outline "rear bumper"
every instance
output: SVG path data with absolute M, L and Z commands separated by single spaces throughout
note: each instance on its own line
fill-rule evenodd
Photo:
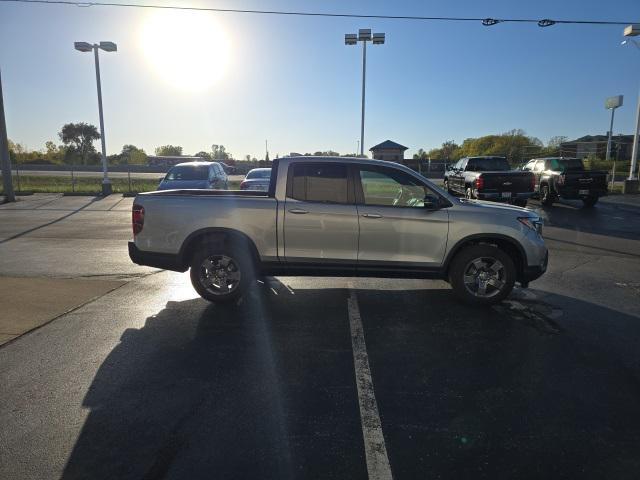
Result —
M 481 200 L 494 201 L 505 202 L 509 203 L 518 200 L 525 200 L 530 199 L 534 192 L 511 192 L 511 196 L 508 198 L 502 198 L 502 192 L 487 192 L 474 190 L 475 197 Z
M 608 192 L 606 188 L 602 188 L 584 187 L 585 188 L 561 187 L 563 188 L 556 187 L 559 196 L 564 199 L 579 199 L 587 197 L 599 197 L 606 196 Z M 580 190 L 587 190 L 589 194 L 580 194 Z
M 188 267 L 182 264 L 178 255 L 148 252 L 138 249 L 134 242 L 130 241 L 128 244 L 128 249 L 130 258 L 135 264 L 146 266 L 180 272 L 186 271 Z

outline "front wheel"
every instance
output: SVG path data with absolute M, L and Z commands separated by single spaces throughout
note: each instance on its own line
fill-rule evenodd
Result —
M 450 189 L 448 180 L 446 178 L 444 181 L 444 188 L 449 194 L 453 194 L 454 192 Z
M 510 256 L 498 248 L 490 245 L 472 245 L 459 252 L 453 260 L 449 276 L 454 293 L 463 302 L 476 305 L 492 305 L 500 302 L 511 292 L 515 283 L 516 271 L 513 261 Z
M 238 300 L 246 291 L 252 279 L 255 275 L 255 270 L 249 253 L 237 248 L 232 248 L 222 245 L 204 243 L 194 254 L 190 266 L 190 276 L 193 287 L 202 298 L 215 303 L 226 303 Z
M 586 208 L 590 208 L 594 206 L 598 201 L 598 197 L 596 196 L 591 196 L 582 199 L 584 207 Z

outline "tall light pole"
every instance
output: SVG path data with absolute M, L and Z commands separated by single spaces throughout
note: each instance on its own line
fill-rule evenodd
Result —
M 82 52 L 89 52 L 93 50 L 95 62 L 96 77 L 98 101 L 101 144 L 102 149 L 101 153 L 103 172 L 102 191 L 103 197 L 112 193 L 112 186 L 108 176 L 106 149 L 102 102 L 101 84 L 99 62 L 99 49 L 109 52 L 113 52 L 117 51 L 117 46 L 114 42 L 103 41 L 98 44 L 91 44 L 87 42 L 74 42 L 75 49 Z
M 640 96 L 639 94 L 636 116 L 636 122 L 635 127 L 630 170 L 628 179 L 625 182 L 624 192 L 634 193 L 638 191 L 638 180 L 635 174 L 638 150 L 638 146 L 640 131 Z M 630 25 L 625 28 L 624 33 L 624 37 L 632 37 L 640 35 L 640 25 Z M 633 44 L 640 50 L 640 44 L 634 40 L 629 38 L 621 43 L 624 44 Z
M 359 42 L 362 42 L 363 46 L 362 69 L 362 89 L 361 124 L 360 147 L 360 155 L 364 156 L 364 135 L 365 113 L 365 100 L 366 78 L 366 45 L 369 40 L 375 45 L 385 44 L 385 33 L 375 33 L 372 35 L 370 29 L 359 29 L 358 34 L 345 34 L 345 45 L 355 45 Z
M 8 142 L 5 119 L 1 78 L 0 79 L 0 160 L 3 179 L 4 194 L 8 202 L 15 202 L 15 194 L 13 189 L 11 167 L 9 152 L 8 147 Z
M 610 128 L 608 132 L 608 137 L 606 153 L 606 161 L 609 161 L 611 152 L 612 138 L 614 119 L 615 109 L 623 105 L 623 98 L 622 94 L 617 96 L 606 98 L 605 104 L 605 108 L 611 110 Z

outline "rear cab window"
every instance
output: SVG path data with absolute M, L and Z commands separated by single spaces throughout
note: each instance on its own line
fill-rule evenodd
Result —
M 473 158 L 469 159 L 467 166 L 467 170 L 472 171 L 482 172 L 497 171 L 509 171 L 511 168 L 506 158 L 500 157 L 492 157 L 488 158 Z
M 292 165 L 289 170 L 289 179 L 287 187 L 287 197 L 297 200 L 311 202 L 346 204 L 353 202 L 349 186 L 347 169 L 346 165 L 328 163 L 318 164 L 297 163 Z

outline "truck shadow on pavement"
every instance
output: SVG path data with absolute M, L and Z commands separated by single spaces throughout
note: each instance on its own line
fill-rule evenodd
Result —
M 276 295 L 265 288 L 232 307 L 213 306 L 199 299 L 168 303 L 162 311 L 147 318 L 142 328 L 125 330 L 119 343 L 101 365 L 82 403 L 90 411 L 63 473 L 63 479 L 90 478 L 149 479 L 174 478 L 363 478 L 367 476 L 354 372 L 347 306 L 347 289 L 291 290 Z M 608 325 L 594 325 L 592 331 L 574 314 L 560 321 L 565 329 L 559 335 L 547 335 L 497 310 L 471 308 L 456 304 L 449 289 L 396 291 L 357 290 L 375 389 L 394 478 L 441 477 L 445 478 L 550 477 L 636 478 L 640 471 L 639 448 L 640 422 L 637 405 L 640 395 L 637 364 L 629 365 L 626 354 L 610 349 L 597 329 L 635 325 L 637 318 L 564 297 L 552 299 L 570 306 L 571 312 L 589 311 L 588 323 L 600 318 Z M 638 334 L 638 328 L 621 336 Z
M 570 202 L 566 201 L 562 203 L 557 203 L 550 207 L 543 207 L 537 202 L 531 202 L 529 207 L 535 210 L 545 221 L 545 225 L 558 228 L 631 240 L 637 240 L 640 229 L 640 209 L 636 207 L 619 205 L 599 204 L 592 208 L 584 208 L 575 201 Z

